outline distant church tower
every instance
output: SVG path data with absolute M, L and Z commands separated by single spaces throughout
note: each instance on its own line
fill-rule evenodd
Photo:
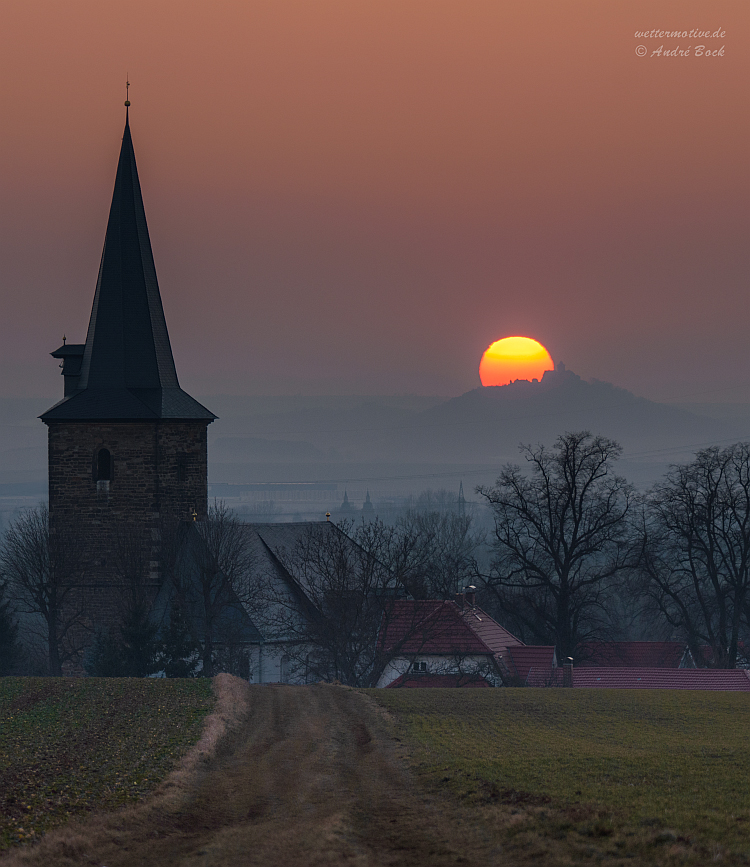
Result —
M 86 548 L 85 602 L 91 625 L 111 625 L 119 604 L 111 590 L 123 569 L 117 558 L 125 535 L 137 540 L 136 551 L 146 581 L 154 591 L 159 579 L 159 536 L 164 518 L 204 518 L 207 510 L 207 427 L 216 417 L 179 387 L 158 285 L 142 199 L 127 113 L 105 242 L 85 345 L 65 343 L 51 355 L 61 360 L 65 397 L 40 417 L 48 427 L 50 533 L 79 537 Z

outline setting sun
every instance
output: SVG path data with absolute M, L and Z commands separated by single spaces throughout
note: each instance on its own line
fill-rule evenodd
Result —
M 554 363 L 549 353 L 541 343 L 533 339 L 519 336 L 511 336 L 492 343 L 484 353 L 479 366 L 479 375 L 483 386 L 502 386 L 519 379 L 526 380 L 541 379 L 545 371 L 554 369 Z

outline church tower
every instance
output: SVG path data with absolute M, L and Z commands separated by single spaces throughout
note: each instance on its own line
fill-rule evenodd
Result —
M 86 552 L 83 594 L 89 622 L 93 627 L 113 624 L 119 603 L 113 589 L 123 577 L 123 559 L 130 558 L 130 569 L 140 570 L 152 597 L 160 580 L 160 535 L 165 519 L 203 519 L 207 510 L 207 427 L 216 417 L 180 388 L 171 349 L 148 232 L 127 112 L 126 121 L 100 267 L 85 344 L 66 343 L 50 354 L 61 361 L 65 397 L 40 417 L 48 428 L 50 534 L 53 543 L 64 535 L 79 539 Z

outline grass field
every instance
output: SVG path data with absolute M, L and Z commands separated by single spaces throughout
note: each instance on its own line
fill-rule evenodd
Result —
M 744 693 L 632 690 L 535 690 L 531 689 L 453 690 L 369 690 L 369 694 L 396 716 L 401 734 L 409 745 L 412 763 L 420 779 L 484 811 L 485 820 L 491 823 L 493 805 L 497 814 L 496 831 L 507 842 L 515 838 L 519 849 L 536 850 L 544 863 L 553 863 L 570 863 L 556 840 L 567 840 L 572 864 L 578 858 L 627 857 L 648 863 L 677 863 L 686 858 L 708 863 L 717 859 L 735 863 L 750 861 L 750 698 Z
M 213 706 L 211 680 L 1 678 L 0 685 L 0 850 L 33 839 L 49 828 L 92 809 L 109 809 L 136 799 L 156 786 L 200 735 L 203 719 Z

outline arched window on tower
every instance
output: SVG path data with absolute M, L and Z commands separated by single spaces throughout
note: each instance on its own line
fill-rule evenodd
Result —
M 108 490 L 109 484 L 112 479 L 113 462 L 111 453 L 107 448 L 102 448 L 97 452 L 95 466 L 95 479 L 98 490 Z

